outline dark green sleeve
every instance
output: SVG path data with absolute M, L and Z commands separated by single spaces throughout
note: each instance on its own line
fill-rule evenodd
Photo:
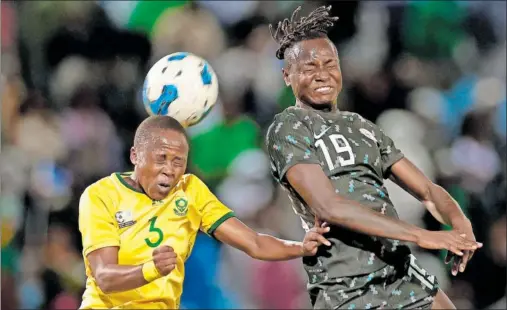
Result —
M 309 128 L 295 117 L 289 115 L 284 117 L 277 118 L 271 125 L 268 130 L 266 140 L 266 145 L 271 162 L 271 166 L 274 177 L 279 181 L 282 181 L 288 169 L 295 165 L 304 163 L 309 164 L 319 164 L 313 145 L 313 136 Z
M 379 134 L 380 139 L 381 137 L 380 143 L 380 147 L 382 170 L 384 178 L 389 178 L 391 166 L 404 157 L 404 155 L 395 145 L 393 141 L 390 137 L 385 134 L 381 128 L 377 126 Z
M 384 133 L 384 132 L 380 127 L 373 123 L 369 121 L 367 121 L 375 136 L 380 149 L 381 161 L 383 177 L 387 179 L 390 174 L 390 167 L 398 161 L 402 159 L 404 155 L 395 145 L 392 139 Z

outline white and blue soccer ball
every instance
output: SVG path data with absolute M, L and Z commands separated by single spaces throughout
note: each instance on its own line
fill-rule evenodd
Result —
M 142 91 L 143 103 L 148 114 L 153 115 L 168 115 L 178 120 L 185 128 L 196 124 L 202 120 L 216 103 L 218 94 L 218 84 L 217 77 L 214 71 L 207 61 L 195 55 L 183 52 L 179 52 L 164 57 L 155 63 L 149 71 L 146 77 Z

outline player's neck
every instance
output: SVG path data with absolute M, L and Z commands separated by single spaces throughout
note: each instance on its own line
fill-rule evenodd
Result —
M 335 112 L 339 109 L 337 109 L 337 104 L 335 103 L 325 107 L 319 108 L 308 104 L 298 99 L 296 99 L 296 103 L 295 106 L 300 108 L 312 110 L 316 111 L 329 112 Z
M 127 183 L 131 186 L 137 190 L 141 192 L 145 192 L 144 191 L 141 186 L 137 180 L 137 177 L 135 171 L 129 175 L 124 178 Z

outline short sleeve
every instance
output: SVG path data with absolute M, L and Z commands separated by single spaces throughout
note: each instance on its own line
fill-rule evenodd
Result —
M 309 128 L 302 122 L 295 117 L 289 115 L 274 121 L 269 128 L 266 137 L 266 146 L 271 162 L 271 166 L 274 177 L 281 182 L 289 169 L 297 164 L 320 164 L 313 147 L 313 135 Z
M 387 179 L 390 175 L 390 169 L 393 165 L 404 157 L 404 155 L 395 145 L 392 139 L 384 133 L 384 132 L 380 127 L 375 124 L 368 121 L 367 122 L 372 129 L 375 137 L 376 137 L 380 150 L 383 177 Z
M 97 192 L 89 187 L 85 190 L 80 199 L 79 206 L 79 227 L 82 237 L 83 249 L 83 253 L 85 257 L 90 253 L 101 248 L 120 245 L 119 232 L 117 225 L 115 223 L 114 216 L 109 210 L 107 205 Z
M 195 202 L 202 217 L 201 220 L 200 230 L 205 233 L 212 236 L 216 229 L 229 218 L 235 217 L 234 212 L 223 204 L 219 200 L 199 178 L 195 176 L 191 176 L 192 180 L 192 190 L 195 194 Z

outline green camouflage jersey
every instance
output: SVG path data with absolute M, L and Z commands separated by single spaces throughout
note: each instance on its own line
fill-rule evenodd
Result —
M 399 218 L 383 184 L 384 179 L 388 177 L 390 167 L 404 156 L 379 127 L 355 113 L 339 111 L 327 112 L 291 107 L 277 115 L 268 130 L 266 140 L 273 175 L 288 193 L 295 212 L 301 218 L 303 227 L 306 231 L 314 225 L 314 215 L 308 206 L 286 180 L 285 175 L 289 168 L 300 163 L 319 164 L 334 186 L 337 194 L 365 205 L 389 217 Z M 303 259 L 311 286 L 341 277 L 368 274 L 381 269 L 387 265 L 396 265 L 405 261 L 410 253 L 409 249 L 399 241 L 373 237 L 336 226 L 331 226 L 331 232 L 325 236 L 332 242 L 331 248 L 321 247 L 315 257 Z

